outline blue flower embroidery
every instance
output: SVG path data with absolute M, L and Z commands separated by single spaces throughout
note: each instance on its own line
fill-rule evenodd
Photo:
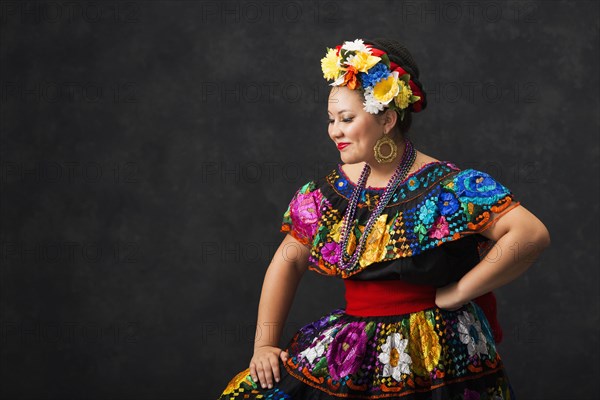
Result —
M 442 190 L 438 197 L 438 207 L 442 215 L 446 216 L 454 214 L 458 209 L 460 204 L 457 198 L 450 192 Z
M 457 175 L 455 181 L 455 190 L 458 196 L 465 198 L 474 203 L 481 205 L 494 203 L 511 192 L 488 174 L 484 172 L 472 169 L 468 169 Z
M 420 207 L 419 212 L 419 218 L 426 226 L 430 226 L 433 222 L 436 215 L 437 207 L 435 202 L 430 199 L 427 199 L 424 204 Z
M 348 186 L 348 182 L 342 177 L 335 182 L 335 184 L 339 190 L 343 190 Z
M 419 187 L 420 186 L 420 182 L 416 177 L 412 177 L 408 180 L 407 181 L 407 186 L 409 190 L 413 191 Z

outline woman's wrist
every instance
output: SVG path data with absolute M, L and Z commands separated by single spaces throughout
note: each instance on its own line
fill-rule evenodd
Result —
M 253 349 L 254 351 L 258 350 L 262 348 L 271 347 L 278 347 L 278 344 L 266 343 L 262 343 L 264 344 L 255 344 Z
M 454 296 L 456 300 L 457 304 L 464 305 L 468 303 L 474 298 L 465 288 L 464 281 L 461 285 L 462 280 L 463 279 L 460 280 L 454 284 Z

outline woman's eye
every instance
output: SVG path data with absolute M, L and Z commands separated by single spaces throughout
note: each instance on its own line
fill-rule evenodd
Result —
M 341 120 L 343 121 L 341 122 L 351 122 L 352 120 L 352 118 L 346 118 Z M 330 125 L 333 122 L 333 121 L 334 120 L 330 119 L 327 121 Z

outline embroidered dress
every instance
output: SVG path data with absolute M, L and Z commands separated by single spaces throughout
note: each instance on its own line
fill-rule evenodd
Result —
M 290 356 L 281 369 L 281 380 L 268 389 L 252 381 L 249 369 L 242 371 L 231 380 L 218 399 L 394 399 L 495 400 L 516 398 L 495 345 L 501 340 L 501 330 L 496 320 L 495 300 L 491 292 L 451 312 L 435 306 L 435 289 L 458 280 L 485 256 L 494 243 L 479 233 L 491 226 L 504 214 L 520 204 L 511 191 L 487 173 L 473 169 L 460 169 L 450 161 L 434 161 L 409 174 L 396 190 L 370 233 L 365 250 L 355 267 L 349 270 L 339 269 L 341 223 L 355 185 L 345 174 L 340 164 L 325 176 L 308 182 L 297 190 L 283 216 L 281 231 L 290 234 L 310 249 L 309 269 L 320 274 L 342 278 L 346 288 L 346 307 L 334 310 L 301 328 L 283 348 Z M 361 193 L 348 246 L 352 253 L 378 200 L 385 188 L 366 187 Z

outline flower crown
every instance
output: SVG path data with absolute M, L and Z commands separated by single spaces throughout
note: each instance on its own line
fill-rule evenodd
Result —
M 387 106 L 399 113 L 402 121 L 406 110 L 409 106 L 414 113 L 422 110 L 422 102 L 423 94 L 419 87 L 410 79 L 410 75 L 400 66 L 389 59 L 387 53 L 364 43 L 362 39 L 357 39 L 353 41 L 347 41 L 342 45 L 338 45 L 335 49 L 327 48 L 327 55 L 321 59 L 321 66 L 325 80 L 335 80 L 329 86 L 346 86 L 352 90 L 358 89 L 363 91 L 365 100 L 363 109 L 372 114 L 377 114 Z

